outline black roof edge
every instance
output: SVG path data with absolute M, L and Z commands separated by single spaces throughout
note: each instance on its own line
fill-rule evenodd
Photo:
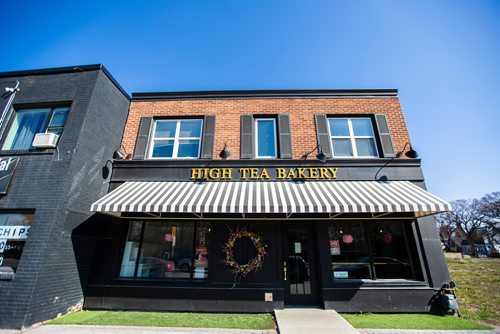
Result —
M 90 64 L 88 65 L 81 65 L 61 67 L 27 70 L 0 72 L 0 78 L 40 75 L 55 74 L 73 73 L 91 71 L 102 70 L 113 83 L 128 100 L 132 99 L 124 89 L 116 80 L 106 68 L 103 64 Z
M 398 97 L 398 89 L 312 89 L 310 90 L 238 90 L 216 91 L 195 91 L 173 92 L 143 93 L 132 93 L 132 100 L 136 101 L 151 100 L 166 100 L 189 99 L 222 99 L 245 98 L 300 98 L 323 97 Z

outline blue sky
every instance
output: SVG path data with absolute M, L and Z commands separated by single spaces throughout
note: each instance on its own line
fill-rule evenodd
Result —
M 500 1 L 439 0 L 429 1 L 269 1 L 188 1 L 89 1 L 77 3 L 72 1 L 11 1 L 2 3 L 0 17 L 3 50 L 0 54 L 0 71 L 6 71 L 98 63 L 103 63 L 128 92 L 240 89 L 317 89 L 356 88 L 398 88 L 402 105 L 414 147 L 420 154 L 429 190 L 448 200 L 477 197 L 489 192 L 500 190 L 500 148 Z

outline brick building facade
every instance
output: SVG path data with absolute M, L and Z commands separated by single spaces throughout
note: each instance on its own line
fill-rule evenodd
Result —
M 245 114 L 269 115 L 286 114 L 290 115 L 290 123 L 292 136 L 293 159 L 300 159 L 304 153 L 311 149 L 311 139 L 316 138 L 316 130 L 314 120 L 314 115 L 319 113 L 341 115 L 364 115 L 385 114 L 390 127 L 395 149 L 402 149 L 405 143 L 410 140 L 399 101 L 397 96 L 354 97 L 350 96 L 340 96 L 336 98 L 264 98 L 260 97 L 247 99 L 239 98 L 207 99 L 190 99 L 153 101 L 143 100 L 144 96 L 140 95 L 131 105 L 123 140 L 123 144 L 127 152 L 133 152 L 140 120 L 144 116 L 172 116 L 179 117 L 212 115 L 216 116 L 214 159 L 219 159 L 218 154 L 226 142 L 233 154 L 232 159 L 239 159 L 240 145 L 240 115 Z
M 266 312 L 294 305 L 309 305 L 349 312 L 427 312 L 441 287 L 449 278 L 432 214 L 448 210 L 449 204 L 426 192 L 420 162 L 411 146 L 396 90 L 241 91 L 163 93 L 133 93 L 122 145 L 131 159 L 114 160 L 109 193 L 91 206 L 99 215 L 100 229 L 85 298 L 86 308 L 242 312 Z

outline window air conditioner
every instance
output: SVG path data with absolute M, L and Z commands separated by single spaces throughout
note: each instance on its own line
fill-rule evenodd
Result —
M 33 147 L 40 148 L 56 148 L 59 136 L 57 134 L 51 133 L 36 133 L 33 142 Z

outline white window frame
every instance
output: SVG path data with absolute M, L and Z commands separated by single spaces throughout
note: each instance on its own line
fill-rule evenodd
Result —
M 274 159 L 278 157 L 277 137 L 276 120 L 277 119 L 271 118 L 256 118 L 254 119 L 255 125 L 255 138 L 254 142 L 255 148 L 255 157 L 258 159 Z M 258 142 L 259 144 L 258 131 L 258 122 L 260 122 L 261 121 L 272 121 L 273 123 L 274 135 L 274 143 L 275 155 L 273 156 L 263 156 L 259 155 L 259 147 Z
M 368 117 L 328 117 L 328 129 L 330 137 L 330 144 L 332 155 L 332 157 L 345 158 L 378 158 L 379 154 L 377 146 L 377 142 L 375 136 L 375 132 L 373 126 L 372 119 Z M 373 136 L 355 136 L 353 131 L 352 120 L 355 119 L 365 119 L 369 120 L 372 130 Z M 333 146 L 332 139 L 349 139 L 351 144 L 351 148 L 354 156 L 335 156 L 335 154 Z M 356 139 L 373 139 L 375 146 L 375 156 L 359 156 L 357 150 L 356 143 Z M 333 136 L 330 127 L 329 119 L 346 119 L 348 123 L 349 136 Z
M 149 143 L 148 152 L 148 159 L 160 160 L 163 159 L 199 159 L 201 150 L 202 139 L 203 133 L 203 119 L 155 119 L 157 120 L 153 120 L 153 125 Z M 172 155 L 172 157 L 152 157 L 154 146 L 155 140 L 174 140 L 174 145 Z M 197 157 L 177 157 L 179 148 L 179 144 L 180 140 L 199 140 L 198 152 Z M 181 124 L 184 121 L 194 121 L 192 120 L 200 121 L 200 137 L 179 137 Z M 175 132 L 174 137 L 155 137 L 157 122 L 176 122 L 176 128 Z

